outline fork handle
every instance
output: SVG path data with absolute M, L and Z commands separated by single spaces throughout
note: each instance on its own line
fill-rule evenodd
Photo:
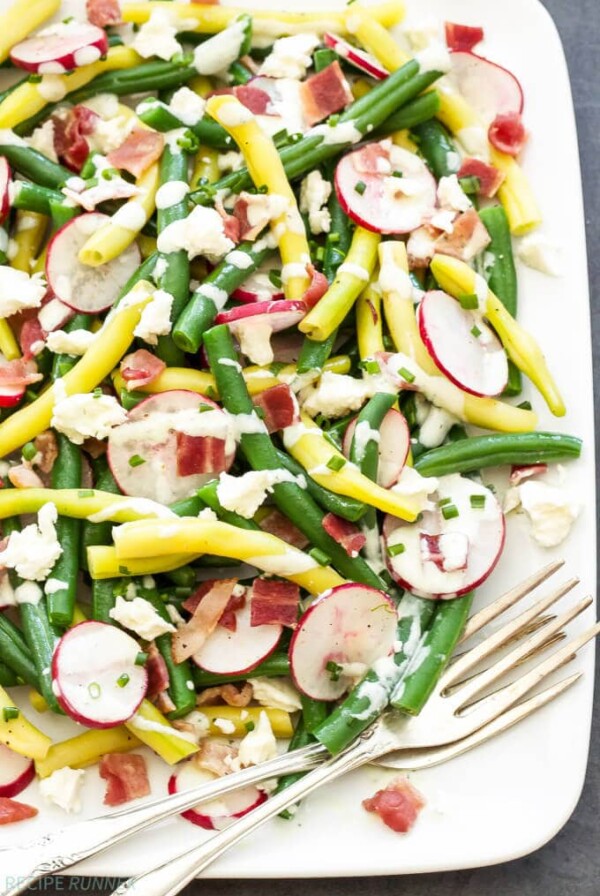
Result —
M 0 883 L 6 886 L 0 892 L 0 896 L 17 896 L 40 879 L 63 871 L 67 868 L 120 842 L 133 834 L 170 817 L 192 808 L 199 803 L 210 800 L 243 787 L 293 772 L 310 770 L 329 755 L 326 749 L 317 743 L 307 747 L 283 754 L 274 759 L 229 775 L 191 790 L 149 801 L 103 816 L 86 820 L 35 841 L 12 849 L 0 850 L 0 866 L 11 871 Z
M 376 758 L 382 751 L 368 733 L 343 753 L 321 764 L 303 778 L 269 799 L 194 849 L 185 852 L 123 883 L 111 896 L 175 896 L 202 871 L 231 847 L 272 818 L 321 786 L 354 769 Z

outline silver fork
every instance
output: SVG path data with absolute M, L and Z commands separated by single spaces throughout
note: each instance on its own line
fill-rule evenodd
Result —
M 475 698 L 526 658 L 545 648 L 567 623 L 586 609 L 592 600 L 587 597 L 558 616 L 551 616 L 528 637 L 521 638 L 511 650 L 484 671 L 464 679 L 479 664 L 531 627 L 558 600 L 578 583 L 572 578 L 453 661 L 441 678 L 421 715 L 409 718 L 394 712 L 387 713 L 345 752 L 327 761 L 327 750 L 318 743 L 195 789 L 83 822 L 19 848 L 0 853 L 0 859 L 7 858 L 21 881 L 6 889 L 0 896 L 15 896 L 37 879 L 60 871 L 165 818 L 246 785 L 273 778 L 291 771 L 315 771 L 199 847 L 163 866 L 123 885 L 118 894 L 133 892 L 149 896 L 176 893 L 219 854 L 263 822 L 320 785 L 364 763 L 374 761 L 393 751 L 432 747 L 461 741 L 495 720 L 502 727 L 500 716 L 547 676 L 570 659 L 580 647 L 596 635 L 600 629 L 597 625 L 567 644 L 522 677 L 474 704 Z M 470 618 L 463 636 L 463 642 L 525 597 L 563 565 L 559 562 L 550 564 Z M 527 715 L 574 682 L 573 676 L 528 703 Z

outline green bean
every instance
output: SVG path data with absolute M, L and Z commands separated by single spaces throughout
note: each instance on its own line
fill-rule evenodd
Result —
M 581 452 L 582 443 L 579 438 L 562 433 L 540 432 L 510 434 L 492 434 L 465 439 L 433 449 L 422 455 L 415 463 L 415 467 L 423 476 L 441 476 L 453 473 L 462 473 L 475 472 L 485 468 L 508 464 L 513 465 L 527 465 L 539 463 L 554 462 L 578 458 Z
M 155 252 L 146 258 L 137 270 L 133 274 L 121 290 L 115 303 L 116 304 L 130 292 L 135 286 L 139 282 L 148 278 L 152 278 L 159 256 L 158 252 Z
M 110 578 L 101 580 L 93 580 L 92 585 L 91 606 L 92 610 L 91 613 L 92 619 L 108 624 L 116 624 L 109 612 L 114 608 L 117 596 L 122 588 L 123 579 L 119 578 Z
M 186 127 L 197 139 L 203 145 L 219 149 L 231 149 L 234 141 L 218 123 L 207 117 L 203 118 L 196 124 L 188 126 L 171 111 L 166 104 L 158 100 L 151 98 L 139 104 L 137 110 L 140 120 L 157 131 L 162 132 Z
M 302 714 L 298 721 L 288 747 L 288 752 L 307 746 L 315 741 L 314 732 L 325 720 L 329 711 L 329 704 L 322 702 L 318 702 L 301 694 Z M 304 776 L 303 772 L 285 774 L 279 779 L 274 793 L 281 792 Z M 280 813 L 280 817 L 290 820 L 295 813 L 295 809 L 291 807 Z
M 53 207 L 65 203 L 65 198 L 63 194 L 56 190 L 27 181 L 18 181 L 18 188 L 14 190 L 13 203 L 13 207 L 50 216 Z
M 375 136 L 379 137 L 409 128 L 412 128 L 435 117 L 440 108 L 440 97 L 438 91 L 430 90 L 410 102 L 389 117 L 375 132 Z
M 438 121 L 432 118 L 412 129 L 421 153 L 436 179 L 456 173 L 460 166 L 460 155 L 455 144 L 446 128 Z
M 197 352 L 201 345 L 204 332 L 213 324 L 216 315 L 220 309 L 221 302 L 213 297 L 221 292 L 228 297 L 238 287 L 254 272 L 273 250 L 253 243 L 245 242 L 236 247 L 236 253 L 242 252 L 248 259 L 247 267 L 232 264 L 227 257 L 209 274 L 195 292 L 187 305 L 175 322 L 172 335 L 174 343 L 182 350 L 191 353 Z
M 196 585 L 196 572 L 190 565 L 185 565 L 173 570 L 163 573 L 164 576 L 176 586 L 191 589 Z
M 0 686 L 6 688 L 19 685 L 20 679 L 18 675 L 10 668 L 5 663 L 0 661 Z M 37 688 L 37 681 L 36 686 Z
M 339 59 L 338 54 L 332 49 L 326 47 L 324 48 L 320 48 L 315 51 L 313 55 L 313 60 L 315 71 L 318 73 Z
M 0 144 L 0 155 L 5 157 L 11 165 L 15 169 L 23 176 L 33 181 L 38 185 L 54 190 L 58 189 L 73 174 L 68 169 L 52 161 L 38 151 L 30 147 L 13 144 Z
M 119 95 L 142 93 L 147 91 L 162 90 L 181 87 L 198 74 L 195 68 L 185 57 L 179 62 L 168 62 L 156 61 L 144 63 L 130 68 L 116 71 L 106 72 L 98 76 L 81 88 L 68 94 L 66 99 L 75 105 L 101 93 L 111 93 Z
M 252 79 L 253 75 L 251 71 L 239 60 L 231 64 L 228 71 L 231 83 L 235 85 L 243 85 L 248 83 Z
M 133 409 L 135 407 L 142 401 L 148 398 L 148 394 L 138 391 L 129 391 L 126 389 L 121 389 L 119 397 L 120 402 L 124 409 L 128 411 Z
M 52 570 L 51 577 L 61 583 L 61 587 L 47 596 L 48 618 L 53 625 L 67 628 L 72 622 L 76 596 L 79 565 L 81 529 L 81 520 L 60 516 L 56 523 L 57 538 L 63 550 Z M 52 489 L 68 488 L 77 488 L 81 487 L 82 465 L 80 446 L 74 445 L 63 433 L 56 433 L 59 452 L 54 464 L 51 475 Z
M 0 654 L 2 658 L 2 664 L 7 666 L 24 682 L 37 689 L 39 685 L 39 680 L 36 668 L 32 661 L 30 652 L 21 632 L 4 614 L 0 613 Z
M 66 374 L 73 367 L 77 360 L 74 356 L 57 353 L 53 357 L 51 376 L 53 380 L 60 378 Z M 74 315 L 64 329 L 70 333 L 75 330 L 82 329 L 89 330 L 92 322 L 92 316 L 78 313 Z
M 355 522 L 363 516 L 367 509 L 367 505 L 362 502 L 350 497 L 335 494 L 317 483 L 310 477 L 298 462 L 282 450 L 277 449 L 277 458 L 279 466 L 296 475 L 304 475 L 307 483 L 307 491 L 314 501 L 324 509 L 348 520 Z
M 252 670 L 252 677 L 280 677 L 289 675 L 289 659 L 287 653 L 275 653 L 266 659 Z M 192 668 L 192 676 L 198 688 L 203 688 L 241 681 L 245 681 L 249 676 L 249 672 L 231 675 L 220 675 L 204 671 L 198 668 Z
M 295 482 L 282 482 L 273 487 L 274 503 L 304 534 L 314 547 L 324 552 L 341 574 L 352 580 L 377 587 L 384 587 L 384 583 L 361 557 L 350 558 L 343 547 L 324 531 L 322 524 L 323 513 L 307 492 Z M 213 328 L 205 334 L 205 345 L 212 371 L 225 407 L 231 414 L 254 414 L 254 408 L 239 367 L 230 332 L 226 326 L 221 325 Z M 242 434 L 240 442 L 241 449 L 252 469 L 279 469 L 279 462 L 277 452 L 269 436 L 265 433 Z M 228 357 L 237 364 L 230 366 L 219 362 Z
M 81 565 L 87 569 L 87 548 L 90 546 L 111 544 L 113 523 L 109 521 L 94 523 L 84 520 L 82 528 L 81 541 Z M 107 461 L 106 455 L 103 455 L 91 462 L 94 476 L 94 487 L 99 490 L 117 495 L 122 494 L 113 476 Z
M 247 519 L 232 511 L 229 511 L 222 507 L 217 494 L 218 480 L 213 480 L 198 490 L 198 495 L 203 502 L 218 515 L 221 520 L 229 524 L 242 529 L 258 531 L 261 527 L 251 519 Z
M 169 632 L 155 638 L 156 646 L 164 661 L 167 668 L 169 679 L 168 694 L 176 708 L 166 714 L 172 719 L 180 718 L 193 710 L 196 702 L 195 686 L 192 678 L 190 662 L 186 661 L 178 664 L 173 658 L 172 649 L 172 636 Z M 155 589 L 145 589 L 139 589 L 139 595 L 150 602 L 160 617 L 166 622 L 170 622 L 170 618 L 165 606 Z

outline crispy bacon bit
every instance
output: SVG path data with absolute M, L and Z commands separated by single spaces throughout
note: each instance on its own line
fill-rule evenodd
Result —
M 23 463 L 9 468 L 8 477 L 12 485 L 16 488 L 43 488 L 44 484 L 38 474 L 33 470 L 29 464 Z
M 233 93 L 241 103 L 255 115 L 263 115 L 268 113 L 268 109 L 270 102 L 270 97 L 268 93 L 260 88 L 256 87 L 251 84 L 247 84 L 237 86 L 233 89 Z
M 264 228 L 266 227 L 270 220 L 268 211 L 265 209 L 263 214 L 259 214 L 258 205 L 255 197 L 242 191 L 239 195 L 233 208 L 233 215 L 239 223 L 239 240 L 248 240 L 253 241 Z M 251 224 L 249 209 L 254 204 L 254 212 Z
M 202 594 L 191 619 L 174 634 L 172 640 L 172 651 L 175 662 L 180 663 L 200 650 L 210 635 L 215 629 L 237 582 L 237 579 L 226 579 L 211 582 L 209 590 Z
M 253 401 L 254 405 L 263 411 L 265 424 L 268 432 L 272 433 L 298 422 L 299 418 L 297 402 L 293 393 L 288 385 L 282 383 L 268 389 L 254 397 Z
M 469 261 L 486 248 L 491 241 L 490 235 L 475 209 L 472 208 L 460 214 L 454 221 L 452 233 L 445 233 L 438 237 L 435 245 L 436 251 L 445 254 L 455 257 L 465 262 Z
M 39 456 L 36 460 L 36 465 L 42 473 L 49 473 L 53 470 L 54 463 L 58 455 L 58 447 L 56 437 L 52 430 L 46 430 L 34 439 L 34 445 Z
M 245 606 L 246 598 L 246 590 L 244 589 L 243 593 L 236 594 L 232 594 L 219 620 L 219 625 L 233 632 L 237 631 L 237 620 L 236 613 Z
M 251 626 L 275 624 L 296 627 L 300 594 L 298 585 L 293 583 L 259 577 L 254 580 L 251 593 Z
M 116 806 L 150 794 L 150 789 L 146 761 L 143 756 L 133 753 L 109 753 L 102 757 L 99 768 L 100 776 L 107 781 L 107 787 L 104 799 L 104 804 L 110 806 Z
M 488 130 L 488 138 L 491 144 L 498 150 L 514 157 L 518 156 L 524 146 L 527 139 L 527 134 L 520 114 L 515 112 L 497 115 Z
M 19 342 L 24 359 L 31 359 L 42 351 L 45 344 L 46 334 L 40 323 L 36 311 L 36 316 L 29 317 L 22 321 L 19 334 Z
M 214 774 L 218 777 L 222 777 L 232 771 L 231 762 L 235 757 L 237 753 L 236 749 L 228 744 L 210 739 L 203 739 L 200 743 L 200 747 L 197 753 L 193 755 L 192 760 L 196 766 L 200 769 L 208 771 Z
M 413 826 L 421 809 L 426 804 L 423 796 L 403 777 L 397 777 L 384 789 L 378 790 L 373 797 L 364 800 L 361 805 L 369 812 L 376 813 L 386 825 L 396 832 L 405 833 Z
M 176 450 L 177 462 L 177 471 L 179 476 L 187 476 L 205 473 L 218 473 L 226 470 L 225 451 L 225 440 L 211 436 L 194 436 L 177 431 L 176 436 L 177 446 Z
M 348 83 L 337 60 L 310 77 L 300 84 L 300 95 L 305 121 L 309 127 L 325 119 L 330 115 L 340 111 L 353 101 L 353 96 Z
M 99 27 L 103 27 L 120 24 L 122 20 L 118 0 L 86 0 L 86 11 L 88 20 L 93 24 Z
M 239 687 L 234 684 L 226 684 L 204 689 L 198 696 L 196 702 L 198 706 L 214 704 L 221 700 L 228 706 L 243 707 L 247 706 L 252 698 L 253 692 L 252 685 L 247 682 Z
M 136 128 L 129 135 L 121 145 L 107 155 L 108 162 L 115 167 L 128 172 L 138 178 L 149 166 L 160 158 L 164 147 L 164 136 L 156 131 Z
M 459 51 L 471 52 L 476 45 L 484 39 L 484 32 L 483 28 L 476 26 L 471 26 L 449 22 L 445 22 L 445 34 L 447 46 L 450 50 Z
M 356 171 L 361 174 L 375 174 L 390 173 L 392 169 L 390 163 L 388 150 L 379 143 L 369 143 L 362 147 L 360 153 L 353 154 L 353 164 Z
M 0 386 L 17 388 L 24 387 L 42 380 L 43 376 L 38 371 L 35 361 L 28 359 L 22 358 L 0 363 Z
M 89 438 L 83 442 L 83 450 L 94 459 L 96 459 L 106 454 L 107 447 L 106 442 L 99 439 Z
M 82 105 L 76 105 L 67 113 L 66 117 L 56 115 L 52 117 L 54 128 L 54 147 L 59 160 L 70 169 L 79 173 L 89 154 L 89 145 L 85 137 L 92 133 L 98 118 L 97 114 L 87 107 Z
M 147 698 L 155 697 L 168 689 L 169 683 L 169 675 L 166 663 L 156 646 L 153 642 L 149 644 L 147 649 L 148 657 L 145 667 L 147 671 L 148 677 Z
M 332 513 L 327 513 L 322 522 L 323 528 L 333 539 L 341 545 L 350 557 L 357 557 L 360 551 L 364 546 L 366 542 L 366 537 L 360 531 L 355 524 Z
M 277 508 L 272 508 L 267 515 L 260 520 L 259 524 L 262 530 L 276 536 L 284 541 L 288 544 L 299 549 L 303 549 L 309 542 L 305 535 L 283 514 Z
M 176 706 L 169 694 L 167 690 L 164 690 L 159 693 L 155 699 L 155 705 L 163 714 L 167 714 L 176 710 Z
M 450 572 L 465 569 L 467 565 L 469 552 L 469 541 L 466 535 L 459 532 L 453 532 L 436 535 L 420 532 L 420 550 L 422 562 L 432 562 L 441 572 Z
M 463 162 L 457 176 L 458 178 L 469 177 L 475 177 L 480 181 L 479 195 L 488 198 L 494 197 L 505 178 L 504 173 L 500 171 L 495 167 L 475 158 L 467 158 Z
M 120 372 L 126 384 L 127 390 L 136 390 L 153 382 L 164 370 L 166 366 L 162 360 L 145 349 L 139 349 L 125 357 L 121 363 L 120 368 Z
M 509 481 L 512 486 L 518 485 L 523 481 L 527 479 L 547 472 L 548 467 L 546 463 L 537 463 L 539 464 L 523 465 L 512 465 Z
M 4 797 L 0 797 L 0 825 L 6 825 L 35 817 L 38 813 L 38 809 L 26 804 Z
M 311 282 L 308 288 L 302 296 L 302 301 L 306 304 L 309 309 L 315 306 L 327 291 L 329 287 L 329 283 L 326 277 L 323 273 L 316 270 L 310 262 L 307 266 L 307 273 L 311 278 Z
M 436 240 L 440 233 L 429 225 L 425 224 L 412 232 L 409 237 L 406 246 L 410 270 L 428 267 L 436 251 Z

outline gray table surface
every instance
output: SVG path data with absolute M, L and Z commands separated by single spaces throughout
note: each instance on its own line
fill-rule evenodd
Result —
M 385 896 L 402 893 L 418 896 L 480 896 L 493 892 L 504 896 L 600 896 L 600 851 L 597 846 L 600 828 L 600 719 L 596 712 L 586 785 L 578 807 L 564 829 L 546 846 L 531 856 L 502 865 L 460 872 L 394 877 L 319 880 L 241 881 L 198 881 L 184 890 L 184 896 L 224 896 L 234 891 L 237 896 L 262 896 L 268 888 L 269 896 L 326 896 Z M 600 0 L 542 0 L 556 22 L 564 44 L 569 65 L 578 124 L 585 199 L 592 314 L 592 323 L 596 378 L 600 373 L 600 92 L 598 85 L 600 70 Z M 62 878 L 44 881 L 27 892 L 86 894 L 93 896 L 107 893 L 107 881 Z M 600 422 L 600 389 L 596 396 L 596 420 Z M 596 685 L 600 685 L 600 673 L 597 668 Z M 560 786 L 560 781 L 548 783 Z

